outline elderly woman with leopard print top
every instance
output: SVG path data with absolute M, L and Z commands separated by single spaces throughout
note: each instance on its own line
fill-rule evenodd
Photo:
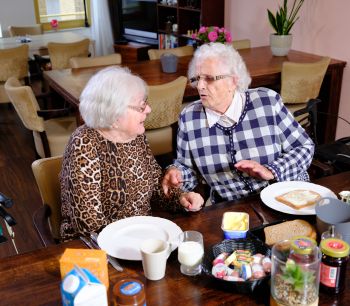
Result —
M 204 200 L 199 194 L 194 192 L 182 193 L 175 190 L 169 200 L 164 194 L 161 187 L 162 170 L 152 154 L 144 133 L 144 122 L 151 109 L 147 102 L 147 86 L 141 78 L 130 73 L 129 69 L 117 67 L 109 67 L 99 72 L 91 78 L 81 94 L 79 109 L 85 124 L 77 128 L 72 135 L 64 153 L 62 168 L 60 175 L 62 207 L 61 238 L 67 240 L 75 238 L 81 235 L 88 235 L 93 231 L 99 231 L 111 222 L 128 217 L 151 214 L 151 203 L 170 210 L 183 209 L 194 211 L 198 210 L 202 207 Z

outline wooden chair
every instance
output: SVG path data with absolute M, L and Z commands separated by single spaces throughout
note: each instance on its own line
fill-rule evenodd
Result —
M 311 99 L 316 99 L 319 95 L 320 89 L 327 69 L 330 62 L 330 57 L 323 57 L 320 61 L 312 63 L 304 63 L 284 62 L 282 66 L 281 77 L 281 96 L 284 103 L 293 115 L 298 110 L 303 109 L 307 107 L 307 102 Z M 306 115 L 299 115 L 296 119 L 299 121 Z
M 62 164 L 62 156 L 58 156 L 54 157 L 46 158 L 35 160 L 32 164 L 32 169 L 41 197 L 43 205 L 33 213 L 33 222 L 36 230 L 42 243 L 45 247 L 49 245 L 59 242 L 60 238 L 61 208 L 61 202 L 60 189 L 59 174 Z
M 33 132 L 34 141 L 37 154 L 41 157 L 46 157 L 62 155 L 71 134 L 76 128 L 76 119 L 74 116 L 68 117 L 68 109 L 52 110 L 40 110 L 40 108 L 36 98 L 30 86 L 23 86 L 15 77 L 10 77 L 5 84 L 5 89 L 17 113 L 25 127 Z
M 120 65 L 122 61 L 122 56 L 118 53 L 113 53 L 115 54 L 104 55 L 106 56 L 88 57 L 74 57 L 70 58 L 69 62 L 71 68 L 79 68 L 92 67 L 103 66 L 116 65 Z
M 8 29 L 9 33 L 11 37 L 19 36 L 32 35 L 38 35 L 43 34 L 43 29 L 41 24 L 34 24 L 36 25 L 26 26 L 9 26 Z
M 51 62 L 52 69 L 63 69 L 70 68 L 69 60 L 73 57 L 88 57 L 89 53 L 89 49 L 90 41 L 89 39 L 84 39 L 78 42 L 70 43 L 59 43 L 51 42 L 47 45 L 50 58 Z
M 193 55 L 194 51 L 193 47 L 191 46 L 185 46 L 181 47 L 166 49 L 149 49 L 148 51 L 149 59 L 152 60 L 160 59 L 160 56 L 165 53 L 170 53 L 180 57 L 181 56 L 186 56 Z
M 243 39 L 241 40 L 236 40 L 232 41 L 232 46 L 237 50 L 242 49 L 251 48 L 251 41 L 248 39 Z
M 6 49 L 0 49 L 0 103 L 10 103 L 10 99 L 6 93 L 4 86 L 5 82 L 11 77 L 15 77 L 23 83 L 28 83 L 28 45 L 24 44 L 18 47 Z
M 150 86 L 149 87 L 148 101 L 152 109 L 145 122 L 146 136 L 149 142 L 152 151 L 155 156 L 170 153 L 174 151 L 174 144 L 176 141 L 176 134 L 177 128 L 176 124 L 180 113 L 185 89 L 186 88 L 187 78 L 182 76 L 173 81 L 165 84 Z

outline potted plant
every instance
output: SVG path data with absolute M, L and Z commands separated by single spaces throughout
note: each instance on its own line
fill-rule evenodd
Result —
M 297 15 L 300 9 L 304 2 L 304 0 L 294 0 L 292 7 L 290 11 L 288 9 L 288 0 L 284 0 L 283 5 L 279 7 L 275 15 L 269 10 L 267 10 L 268 14 L 268 18 L 271 25 L 276 32 L 270 35 L 270 40 L 271 50 L 274 55 L 279 56 L 283 56 L 287 55 L 291 47 L 292 41 L 292 36 L 289 32 L 295 23 L 299 18 Z

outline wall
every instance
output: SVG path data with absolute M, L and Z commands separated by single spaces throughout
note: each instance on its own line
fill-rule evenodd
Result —
M 36 24 L 33 0 L 0 0 L 0 23 L 2 31 L 4 37 L 8 36 L 8 32 L 7 30 L 8 26 L 13 24 L 20 25 L 27 25 Z
M 350 121 L 350 88 L 349 84 L 350 80 L 350 43 L 348 32 L 350 21 L 348 14 L 350 10 L 350 0 L 306 0 L 300 12 L 300 18 L 292 28 L 293 40 L 292 49 L 323 55 L 327 55 L 333 58 L 346 61 L 348 63 L 344 70 L 342 89 L 339 111 L 339 115 Z M 279 4 L 284 2 L 281 0 L 225 0 L 225 26 L 231 30 L 234 39 L 238 39 L 249 38 L 253 47 L 267 45 L 269 44 L 269 35 L 272 31 L 267 16 L 267 8 L 275 12 Z M 338 120 L 337 132 L 336 137 L 350 136 L 350 125 L 341 120 Z

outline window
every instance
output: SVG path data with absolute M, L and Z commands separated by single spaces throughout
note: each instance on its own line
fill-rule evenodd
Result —
M 84 1 L 86 4 L 86 9 L 88 18 L 90 17 L 88 13 L 90 10 L 90 0 L 34 0 L 36 15 L 37 23 L 43 24 L 44 30 L 51 30 L 50 21 L 54 19 L 58 20 L 58 28 L 60 29 L 67 28 L 82 27 L 86 26 L 85 18 L 84 5 Z M 89 25 L 91 20 L 88 20 Z

